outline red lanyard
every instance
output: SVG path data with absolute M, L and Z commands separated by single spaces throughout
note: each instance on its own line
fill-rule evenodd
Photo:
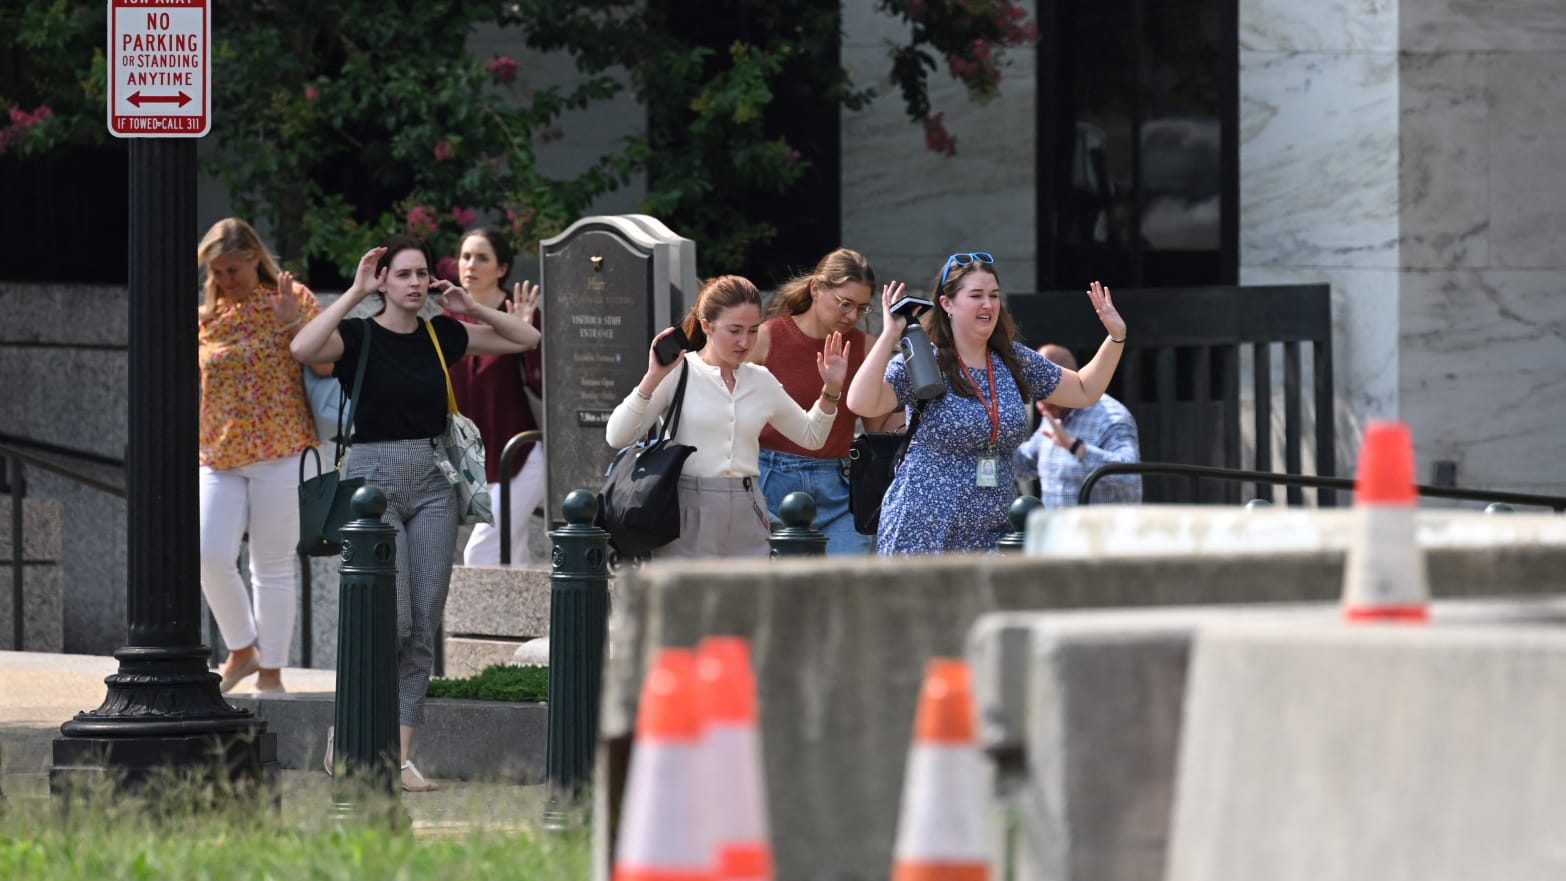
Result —
M 998 401 L 996 394 L 992 360 L 986 352 L 986 368 L 988 376 L 990 395 L 990 399 L 986 400 L 983 396 L 982 390 L 973 382 L 967 371 L 967 367 L 958 354 L 957 359 L 963 371 L 963 376 L 980 400 L 991 423 L 992 429 L 989 446 L 994 447 L 998 438 L 999 422 Z

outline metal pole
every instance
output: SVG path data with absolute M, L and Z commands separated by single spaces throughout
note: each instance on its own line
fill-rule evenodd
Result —
M 301 567 L 300 585 L 301 595 L 301 635 L 300 666 L 306 668 L 313 666 L 313 578 L 311 558 L 304 554 L 298 554 Z
M 599 509 L 595 495 L 580 489 L 567 494 L 561 506 L 567 525 L 550 533 L 553 542 L 551 584 L 548 715 L 546 771 L 550 791 L 544 815 L 546 828 L 556 831 L 581 828 L 585 820 L 580 811 L 584 785 L 590 780 L 597 737 L 601 680 L 609 605 L 609 533 L 592 525 Z
M 340 570 L 339 616 L 333 744 L 334 786 L 333 814 L 337 819 L 385 817 L 395 826 L 406 827 L 409 821 L 400 801 L 400 758 L 396 634 L 396 529 L 381 519 L 387 505 L 384 493 L 375 486 L 363 486 L 355 492 L 351 503 L 355 519 L 342 526 L 343 549 Z
M 787 495 L 779 505 L 779 516 L 783 523 L 783 527 L 772 532 L 769 537 L 770 553 L 771 558 L 825 555 L 829 537 L 812 526 L 818 510 L 812 496 L 803 492 L 794 492 Z
M 12 591 L 13 646 L 14 651 L 25 651 L 25 645 L 24 530 L 23 503 L 25 491 L 25 480 L 22 461 L 14 456 L 8 460 L 9 472 L 9 487 L 11 498 L 11 520 L 12 574 L 13 578 Z
M 197 499 L 197 323 L 195 141 L 187 139 L 139 138 L 129 143 L 129 256 L 127 523 L 127 642 L 115 654 L 120 669 L 105 680 L 109 690 L 100 708 L 83 712 L 61 726 L 62 737 L 54 740 L 51 791 L 66 794 L 78 785 L 102 781 L 116 787 L 136 787 L 175 767 L 212 781 L 277 783 L 276 737 L 252 713 L 230 706 L 218 691 L 219 677 L 205 666 L 211 651 L 201 641 Z
M 544 433 L 536 429 L 518 433 L 509 439 L 503 449 L 499 466 L 500 482 L 499 496 L 500 510 L 499 514 L 500 552 L 499 563 L 503 566 L 509 566 L 511 562 L 511 516 L 510 466 L 513 459 L 522 448 L 541 441 Z M 533 511 L 523 512 L 521 516 L 530 518 Z

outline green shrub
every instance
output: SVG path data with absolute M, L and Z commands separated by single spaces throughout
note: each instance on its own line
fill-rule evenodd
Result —
M 435 678 L 430 681 L 428 697 L 517 702 L 543 702 L 547 700 L 548 686 L 548 667 L 539 666 L 492 665 L 473 677 L 458 679 Z

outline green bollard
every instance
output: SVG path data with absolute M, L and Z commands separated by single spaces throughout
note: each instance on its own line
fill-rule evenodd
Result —
M 1500 502 L 1492 502 L 1483 509 L 1483 513 L 1488 514 L 1498 514 L 1513 513 L 1514 509 L 1510 505 Z
M 826 535 L 812 526 L 817 512 L 816 505 L 810 494 L 796 491 L 785 496 L 779 507 L 779 515 L 784 525 L 781 529 L 774 530 L 769 537 L 770 557 L 775 558 L 786 557 L 825 556 L 828 539 Z
M 1269 500 L 1261 498 L 1254 498 L 1244 503 L 1244 510 L 1259 510 L 1269 508 L 1273 505 Z
M 593 525 L 598 507 L 597 497 L 583 489 L 569 492 L 561 506 L 566 525 L 550 532 L 552 551 L 546 774 L 549 792 L 544 814 L 545 827 L 553 831 L 570 831 L 585 826 L 583 790 L 591 778 L 597 740 L 601 683 L 609 607 L 609 533 Z
M 352 495 L 353 519 L 342 527 L 343 546 L 340 570 L 339 616 L 333 746 L 334 816 L 339 819 L 365 818 L 389 820 L 396 827 L 406 828 L 410 822 L 400 800 L 400 747 L 398 721 L 396 570 L 395 528 L 380 519 L 387 505 L 383 491 L 373 486 L 363 486 Z
M 1032 511 L 1043 506 L 1042 501 L 1030 495 L 1023 495 L 1015 499 L 1008 508 L 1007 516 L 1012 529 L 998 540 L 997 547 L 1001 553 L 1021 553 L 1025 545 L 1025 533 L 1027 520 Z

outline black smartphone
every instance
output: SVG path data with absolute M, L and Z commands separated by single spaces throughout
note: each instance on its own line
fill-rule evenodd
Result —
M 674 361 L 688 345 L 689 341 L 681 326 L 675 326 L 670 333 L 658 340 L 654 347 L 653 353 L 659 364 L 666 366 Z

